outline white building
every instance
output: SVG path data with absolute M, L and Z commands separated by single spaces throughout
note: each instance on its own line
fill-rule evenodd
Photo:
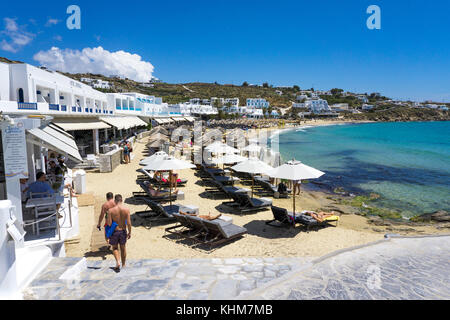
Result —
M 246 102 L 246 106 L 248 107 L 255 108 L 267 108 L 271 105 L 270 104 L 266 99 L 258 98 L 248 98 Z
M 224 100 L 224 104 L 227 105 L 229 104 L 234 107 L 238 107 L 239 105 L 239 98 L 227 98 Z
M 293 104 L 293 108 L 306 108 L 310 110 L 310 112 L 317 114 L 320 113 L 326 113 L 331 111 L 331 109 L 329 106 L 327 101 L 323 99 L 309 99 L 303 103 L 295 103 Z
M 374 107 L 374 105 L 363 104 L 362 106 L 362 110 L 367 110 L 365 111 L 369 110 L 372 110 Z

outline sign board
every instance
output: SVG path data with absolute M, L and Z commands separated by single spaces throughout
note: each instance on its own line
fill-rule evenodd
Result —
M 6 179 L 17 178 L 28 178 L 28 167 L 27 158 L 26 143 L 24 123 L 20 121 L 14 124 L 5 126 L 2 132 L 2 138 L 3 152 L 5 176 Z

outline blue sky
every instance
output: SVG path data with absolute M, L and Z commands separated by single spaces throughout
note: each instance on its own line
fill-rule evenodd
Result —
M 42 1 L 25 4 L 21 2 L 10 2 L 2 8 L 0 28 L 0 56 L 40 65 L 34 58 L 36 53 L 54 48 L 78 50 L 100 47 L 109 52 L 123 51 L 137 55 L 154 67 L 153 75 L 167 82 L 174 83 L 201 81 L 240 84 L 244 81 L 251 83 L 268 82 L 273 85 L 288 86 L 296 84 L 303 88 L 330 89 L 336 87 L 358 92 L 380 92 L 384 95 L 401 99 L 445 101 L 450 103 L 450 25 L 447 18 L 450 13 L 450 0 L 398 0 L 294 1 L 236 0 L 182 1 L 129 1 L 118 3 L 107 1 Z M 66 26 L 66 8 L 71 4 L 77 4 L 81 9 L 81 30 L 68 30 Z M 366 27 L 367 7 L 374 4 L 381 8 L 381 30 L 370 30 Z M 136 62 L 136 72 L 149 69 L 149 64 L 144 65 Z

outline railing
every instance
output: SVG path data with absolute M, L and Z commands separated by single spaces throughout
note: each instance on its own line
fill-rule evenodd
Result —
M 18 102 L 18 109 L 21 110 L 37 110 L 37 103 L 30 103 L 22 102 Z
M 80 112 L 82 112 L 82 108 L 81 107 L 77 107 L 77 111 Z
M 121 110 L 122 109 L 121 106 L 116 106 L 116 110 Z
M 49 104 L 49 110 L 58 111 L 59 111 L 59 104 Z
M 67 110 L 67 106 L 65 105 L 61 105 L 61 111 L 62 111 L 66 112 Z

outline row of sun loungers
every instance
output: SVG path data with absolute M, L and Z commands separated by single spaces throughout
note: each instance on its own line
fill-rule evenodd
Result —
M 174 213 L 173 215 L 178 223 L 174 226 L 172 226 L 165 229 L 167 233 L 174 235 L 179 238 L 191 240 L 193 246 L 206 245 L 211 249 L 212 247 L 241 237 L 247 233 L 247 229 L 233 224 L 230 222 L 219 219 L 209 220 L 203 219 L 199 217 Z

